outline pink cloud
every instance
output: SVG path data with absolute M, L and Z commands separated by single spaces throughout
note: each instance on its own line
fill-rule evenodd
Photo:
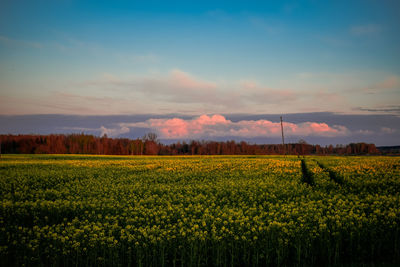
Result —
M 377 84 L 376 86 L 377 88 L 388 89 L 398 88 L 400 86 L 400 82 L 398 77 L 396 76 L 388 76 L 390 77 L 386 77 L 382 82 Z
M 157 132 L 161 138 L 171 139 L 180 138 L 186 138 L 191 139 L 211 137 L 227 137 L 231 136 L 248 138 L 255 137 L 279 137 L 281 133 L 281 127 L 279 122 L 273 122 L 266 120 L 244 120 L 236 122 L 232 122 L 221 115 L 202 115 L 192 119 L 186 120 L 178 118 L 168 119 L 150 119 L 144 122 L 125 125 L 132 127 L 142 127 L 149 128 Z M 284 122 L 284 126 L 285 136 L 321 136 L 330 137 L 346 135 L 350 133 L 346 127 L 337 125 L 331 126 L 325 123 L 309 122 L 295 124 L 290 122 Z
M 184 138 L 199 137 L 203 135 L 211 136 L 218 131 L 213 127 L 218 128 L 218 126 L 228 125 L 233 122 L 226 120 L 224 116 L 218 115 L 209 116 L 207 115 L 202 115 L 196 119 L 190 120 L 184 120 L 179 118 L 167 119 L 151 119 L 143 123 L 135 123 L 134 125 L 130 124 L 130 126 L 134 126 L 147 127 L 157 131 L 163 138 Z
M 218 115 L 209 116 L 205 115 L 202 115 L 197 119 L 195 121 L 202 125 L 210 125 L 223 124 L 227 124 L 232 122 L 226 119 L 224 116 Z
M 374 94 L 375 93 L 380 93 L 384 91 L 390 91 L 394 89 L 399 89 L 400 87 L 400 78 L 397 76 L 392 75 L 387 77 L 382 81 L 371 86 L 363 88 L 361 89 L 365 92 Z
M 336 102 L 342 102 L 346 100 L 340 95 L 336 93 L 334 93 L 323 91 L 319 91 L 315 93 L 314 98 L 316 101 L 327 102 L 331 102 L 329 103 Z
M 217 87 L 214 83 L 202 81 L 196 79 L 187 73 L 177 69 L 170 71 L 170 78 L 171 86 L 176 86 L 181 88 L 190 89 L 213 89 Z
M 148 120 L 148 127 L 155 129 L 164 137 L 177 137 L 181 138 L 187 136 L 189 133 L 188 126 L 188 122 L 182 119 L 176 118 L 172 118 L 174 119 L 152 119 Z
M 336 132 L 337 130 L 330 127 L 325 123 L 317 123 L 314 122 L 310 123 L 306 123 L 310 128 L 312 131 L 317 132 L 328 132 L 332 131 Z

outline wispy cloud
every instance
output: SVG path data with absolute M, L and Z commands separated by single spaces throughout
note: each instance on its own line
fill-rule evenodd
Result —
M 334 87 L 335 91 L 340 92 L 351 90 L 361 91 L 364 93 L 367 91 L 381 91 L 393 89 L 400 89 L 400 77 L 391 73 L 373 72 L 374 71 L 366 72 L 355 72 L 340 73 L 318 72 L 305 72 L 297 73 L 296 77 L 299 81 L 308 82 L 309 84 L 316 83 L 322 86 L 329 87 Z
M 283 104 L 288 102 L 292 102 L 297 100 L 303 95 L 291 89 L 275 89 L 263 86 L 259 86 L 256 82 L 247 80 L 241 82 L 241 90 L 239 94 L 240 99 L 242 99 L 252 103 L 264 104 L 269 103 L 279 103 Z
M 382 73 L 327 73 L 303 72 L 296 75 L 289 75 L 280 81 L 268 83 L 250 79 L 241 79 L 226 81 L 210 80 L 179 69 L 173 69 L 165 73 L 154 72 L 145 74 L 124 76 L 110 73 L 105 73 L 99 77 L 89 80 L 64 84 L 60 83 L 55 89 L 49 88 L 48 92 L 54 92 L 40 95 L 26 95 L 12 93 L 11 86 L 4 82 L 3 88 L 9 88 L 3 91 L 5 96 L 14 96 L 14 104 L 2 109 L 8 114 L 21 114 L 21 109 L 25 113 L 107 114 L 139 114 L 148 113 L 161 114 L 183 112 L 191 115 L 233 113 L 253 113 L 262 114 L 267 112 L 272 113 L 313 112 L 329 111 L 336 112 L 354 112 L 355 107 L 358 111 L 367 111 L 357 108 L 374 109 L 373 103 L 383 102 L 390 97 L 391 102 L 385 102 L 392 105 L 400 85 L 399 76 Z M 29 105 L 21 104 L 29 101 Z
M 105 74 L 100 79 L 85 82 L 80 85 L 108 88 L 112 88 L 141 98 L 146 97 L 151 97 L 152 101 L 161 101 L 169 103 L 190 104 L 204 104 L 210 107 L 221 107 L 231 109 L 235 109 L 259 105 L 273 105 L 296 101 L 301 97 L 301 94 L 289 88 L 276 89 L 261 85 L 254 81 L 249 80 L 233 81 L 228 84 L 224 84 L 206 80 L 197 77 L 191 74 L 178 69 L 173 69 L 166 75 L 157 75 L 141 76 L 122 78 L 109 74 Z
M 370 86 L 361 89 L 364 91 L 364 92 L 373 94 L 377 93 L 381 93 L 385 91 L 396 89 L 399 89 L 400 91 L 400 79 L 398 76 L 392 75 L 393 76 L 388 76 L 383 80 Z
M 157 63 L 160 61 L 160 57 L 157 55 L 153 53 L 137 54 L 123 54 L 117 53 L 116 55 L 117 59 L 121 60 L 121 61 L 129 63 L 146 64 L 152 64 Z
M 334 34 L 330 33 L 330 34 L 319 35 L 317 38 L 322 42 L 330 46 L 344 49 L 347 48 L 357 47 L 361 37 L 375 37 L 380 34 L 382 30 L 381 26 L 374 24 L 368 24 L 364 25 L 356 25 L 345 28 L 338 32 Z
M 129 133 L 131 129 L 125 126 L 118 126 L 113 128 L 111 127 L 106 127 L 102 125 L 101 127 L 97 128 L 77 127 L 61 127 L 60 129 L 68 132 L 69 131 L 78 132 L 82 133 L 99 135 L 101 136 L 106 135 L 109 137 L 117 137 L 123 134 Z
M 259 29 L 269 34 L 274 34 L 279 33 L 283 31 L 283 27 L 281 24 L 276 21 L 268 20 L 264 18 L 256 16 L 250 16 L 249 19 L 250 24 L 257 29 Z
M 122 134 L 128 133 L 130 132 L 130 128 L 123 126 L 119 128 L 107 128 L 101 125 L 100 130 L 102 136 L 105 135 L 112 137 L 114 137 L 118 136 Z
M 228 22 L 232 21 L 232 16 L 227 13 L 224 11 L 220 9 L 213 9 L 215 10 L 210 10 L 206 12 L 206 15 L 211 18 L 217 20 L 221 21 Z
M 5 36 L 0 35 L 0 44 L 11 47 L 35 48 L 38 49 L 54 49 L 63 52 L 70 51 L 78 49 L 87 51 L 93 53 L 99 54 L 103 50 L 100 45 L 94 43 L 90 43 L 74 38 L 64 36 L 64 37 L 57 41 L 53 40 L 43 40 L 40 42 L 29 40 L 24 40 L 16 39 Z
M 38 49 L 43 48 L 44 45 L 42 43 L 29 41 L 15 39 L 0 35 L 0 44 L 7 45 L 5 46 L 16 47 L 16 46 L 23 47 L 27 47 L 34 48 Z
M 361 104 L 366 97 L 365 93 L 382 93 L 379 97 L 383 99 L 388 91 L 398 89 L 400 79 L 396 76 L 379 73 L 330 73 L 304 72 L 288 77 L 284 80 L 271 86 L 249 79 L 220 82 L 204 79 L 190 73 L 178 69 L 174 69 L 166 74 L 154 74 L 125 77 L 110 74 L 106 74 L 100 78 L 85 82 L 77 86 L 87 86 L 114 92 L 114 95 L 122 95 L 126 98 L 148 101 L 159 107 L 158 111 L 169 109 L 174 105 L 179 105 L 179 109 L 189 109 L 194 110 L 191 114 L 237 112 L 262 113 L 273 110 L 277 113 L 331 111 L 349 112 Z
M 175 84 L 179 87 L 187 89 L 199 90 L 200 89 L 214 89 L 217 87 L 214 83 L 198 80 L 193 77 L 189 74 L 180 70 L 176 69 L 172 71 L 171 72 L 171 76 L 170 81 Z
M 175 103 L 202 103 L 207 102 L 215 104 L 226 103 L 226 99 L 222 99 L 217 87 L 216 83 L 200 79 L 188 73 L 178 69 L 173 69 L 166 75 L 153 75 L 122 78 L 108 74 L 99 79 L 85 82 L 81 85 L 85 86 L 106 87 L 112 86 L 115 89 L 128 94 L 135 95 L 142 98 L 144 97 L 148 97 L 152 99 L 152 101 L 163 101 Z
M 51 107 L 59 111 L 55 113 L 80 114 L 122 114 L 143 113 L 147 104 L 139 101 L 131 97 L 125 97 L 122 95 L 107 96 L 99 95 L 100 96 L 92 95 L 85 95 L 77 93 L 61 92 L 54 92 L 46 98 L 40 101 L 44 106 Z
M 330 45 L 328 46 L 338 47 L 342 48 L 351 46 L 352 44 L 351 40 L 345 37 L 347 36 L 343 36 L 337 35 L 339 36 L 334 36 L 330 35 L 332 36 L 322 36 L 318 37 L 319 40 L 325 44 Z
M 140 113 L 140 110 L 143 109 L 143 105 L 135 101 L 135 99 L 128 99 L 120 97 L 97 96 L 93 96 L 64 92 L 53 92 L 44 96 L 0 96 L 0 114 L 7 114 L 11 115 L 22 114 L 69 114 L 90 115 L 113 114 Z
M 386 106 L 370 107 L 359 107 L 355 109 L 357 110 L 364 111 L 372 113 L 387 114 L 391 114 L 400 115 L 400 106 L 390 105 Z
M 353 132 L 353 134 L 362 135 L 366 136 L 375 134 L 375 132 L 371 130 L 367 130 L 362 129 L 358 130 L 357 130 Z
M 352 35 L 357 36 L 369 36 L 378 34 L 381 32 L 381 28 L 379 25 L 375 24 L 369 24 L 365 25 L 358 25 L 350 27 L 349 31 Z
M 382 127 L 381 130 L 382 133 L 385 134 L 392 134 L 398 132 L 396 131 L 398 130 L 387 127 Z

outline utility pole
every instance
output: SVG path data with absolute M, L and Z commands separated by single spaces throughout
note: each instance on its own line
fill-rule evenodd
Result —
M 282 140 L 283 150 L 285 151 L 284 135 L 283 128 L 283 123 L 282 116 L 280 116 L 281 130 L 282 136 Z

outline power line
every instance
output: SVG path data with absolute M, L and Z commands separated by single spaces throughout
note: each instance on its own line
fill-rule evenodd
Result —
M 285 151 L 285 147 L 284 138 L 283 123 L 282 116 L 280 116 L 281 128 L 282 138 L 282 142 L 284 153 Z
M 284 137 L 283 124 L 282 115 L 280 118 L 281 126 L 282 140 L 282 144 L 284 145 L 285 144 L 284 141 Z

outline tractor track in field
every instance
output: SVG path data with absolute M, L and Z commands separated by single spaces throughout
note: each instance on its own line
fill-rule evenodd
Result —
M 309 170 L 306 164 L 305 159 L 301 159 L 301 164 L 302 178 L 302 182 L 311 185 L 309 186 L 313 186 L 315 185 L 314 176 L 312 172 L 312 171 Z
M 316 162 L 321 169 L 329 174 L 330 179 L 334 181 L 336 183 L 340 185 L 343 185 L 344 181 L 343 177 L 328 167 L 326 166 L 322 163 L 318 161 L 316 161 Z

